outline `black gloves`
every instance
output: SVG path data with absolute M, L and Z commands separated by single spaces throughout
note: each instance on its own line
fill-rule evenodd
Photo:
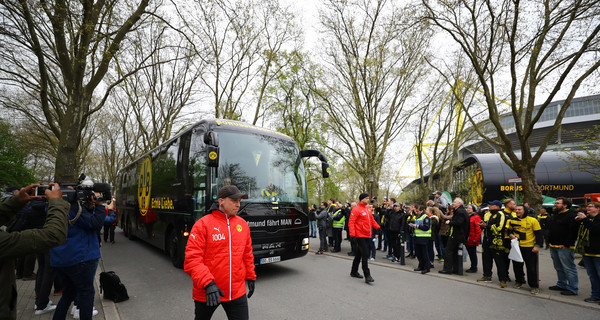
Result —
M 211 281 L 205 288 L 206 292 L 207 306 L 211 307 L 218 306 L 220 303 L 220 297 L 224 297 L 222 290 L 218 287 L 214 281 Z
M 248 298 L 249 298 L 253 295 L 255 288 L 255 280 L 247 279 L 245 280 L 248 287 L 247 299 Z

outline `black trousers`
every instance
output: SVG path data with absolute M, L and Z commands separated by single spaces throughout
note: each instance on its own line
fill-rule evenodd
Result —
M 429 270 L 431 264 L 429 260 L 427 249 L 427 243 L 422 243 L 418 241 L 416 242 L 415 243 L 415 253 L 418 260 L 418 269 L 423 270 Z
M 458 264 L 463 262 L 460 260 L 459 262 L 458 251 L 461 244 L 457 239 L 452 238 L 448 238 L 444 253 L 445 257 L 443 268 L 444 270 L 452 272 L 458 272 Z
M 36 298 L 36 302 L 37 310 L 42 310 L 46 308 L 49 302 L 49 297 L 55 278 L 56 274 L 56 270 L 50 266 L 50 256 L 49 252 L 37 254 L 38 268 L 35 287 Z
M 353 237 L 349 237 L 349 239 L 351 246 L 351 252 L 352 254 L 356 254 L 358 251 L 355 238 Z
M 517 262 L 513 261 L 513 270 L 515 274 L 517 284 L 518 283 L 525 283 L 525 275 L 523 269 L 524 264 L 527 270 L 527 281 L 528 285 L 532 288 L 538 288 L 539 286 L 537 270 L 538 254 L 532 252 L 533 247 L 520 247 L 521 253 L 523 257 L 524 262 Z
M 115 225 L 104 225 L 104 229 L 103 231 L 104 237 L 104 241 L 107 242 L 110 234 L 110 241 L 113 242 L 114 242 L 115 232 Z
M 388 231 L 389 239 L 389 245 L 390 249 L 389 254 L 391 254 L 395 257 L 399 259 L 401 258 L 401 254 L 400 250 L 401 242 L 402 240 L 400 236 L 400 232 L 396 231 L 390 231 L 392 230 Z
M 31 276 L 34 272 L 35 265 L 36 261 L 36 254 L 27 254 L 29 255 L 20 256 L 16 258 L 16 274 L 17 278 L 27 277 Z
M 221 303 L 226 313 L 229 320 L 249 320 L 248 301 L 246 295 L 244 295 L 237 299 Z M 218 306 L 211 307 L 207 306 L 206 302 L 194 301 L 195 305 L 195 320 L 209 320 L 212 316 Z
M 334 251 L 339 251 L 341 250 L 342 234 L 342 228 L 333 228 L 334 244 Z
M 321 226 L 318 226 L 319 234 L 320 246 L 319 251 L 328 251 L 327 240 L 327 232 L 325 228 Z
M 508 281 L 508 274 L 506 264 L 508 253 L 501 251 L 493 250 L 482 246 L 483 251 L 482 254 L 483 276 L 491 278 L 492 276 L 492 269 L 493 263 L 496 263 L 496 268 L 498 275 L 499 281 Z
M 356 237 L 357 251 L 355 254 L 354 259 L 352 265 L 351 273 L 358 272 L 359 263 L 360 264 L 362 260 L 362 269 L 365 277 L 370 275 L 370 271 L 368 267 L 369 251 L 369 241 L 372 241 L 371 238 L 364 238 Z
M 478 260 L 477 256 L 476 251 L 477 246 L 469 245 L 465 245 L 465 247 L 469 256 L 470 262 L 471 264 L 470 269 L 473 270 L 477 270 L 478 268 Z

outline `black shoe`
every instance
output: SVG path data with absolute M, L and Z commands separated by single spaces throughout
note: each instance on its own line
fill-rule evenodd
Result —
M 573 292 L 569 290 L 564 290 L 566 291 L 561 291 L 561 295 L 572 296 L 578 295 L 578 294 Z
M 424 269 L 419 268 L 415 268 L 414 271 L 423 271 Z
M 591 298 L 587 298 L 583 300 L 586 302 L 591 303 L 596 303 L 600 302 L 600 299 L 598 299 L 590 297 Z
M 439 271 L 438 272 L 438 273 L 443 274 L 452 274 L 452 272 L 447 270 L 441 270 Z
M 364 277 L 359 273 L 358 272 L 352 273 L 351 271 L 350 276 L 352 277 L 361 279 Z
M 564 288 L 563 288 L 556 285 L 552 286 L 551 286 L 547 289 L 551 290 L 556 291 L 564 291 L 568 289 Z
M 356 255 L 352 252 L 348 252 L 347 255 L 349 256 L 353 256 Z
M 477 269 L 468 269 L 464 272 L 469 273 L 477 273 Z
M 333 250 L 330 252 L 335 253 L 339 252 L 342 250 Z
M 370 283 L 376 281 L 369 275 L 368 274 L 365 278 L 365 283 Z
M 426 270 L 422 270 L 421 273 L 421 274 L 425 274 L 430 272 L 430 270 L 428 269 L 424 269 Z

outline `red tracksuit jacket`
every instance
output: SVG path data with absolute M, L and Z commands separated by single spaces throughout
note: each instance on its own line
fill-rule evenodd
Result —
M 203 217 L 194 224 L 189 237 L 185 254 L 184 271 L 190 275 L 193 281 L 193 300 L 206 302 L 206 295 L 205 288 L 213 279 L 216 284 L 223 292 L 225 297 L 220 298 L 222 302 L 234 300 L 246 294 L 245 279 L 256 279 L 249 226 L 245 220 L 237 216 L 227 217 L 225 213 L 218 210 L 214 210 L 209 214 Z
M 359 202 L 357 206 L 352 209 L 349 220 L 348 225 L 350 236 L 353 237 L 372 238 L 372 228 L 379 229 L 381 228 L 374 219 L 372 214 L 367 206 Z

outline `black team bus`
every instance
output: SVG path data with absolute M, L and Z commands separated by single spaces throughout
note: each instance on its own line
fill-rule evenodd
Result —
M 218 190 L 224 185 L 233 184 L 250 197 L 246 200 L 242 199 L 238 215 L 246 220 L 250 228 L 256 265 L 270 263 L 307 255 L 309 240 L 307 186 L 302 158 L 315 156 L 321 160 L 323 178 L 328 177 L 328 164 L 324 154 L 315 150 L 300 150 L 294 140 L 283 134 L 237 121 L 213 119 L 201 121 L 127 166 L 119 172 L 116 197 L 116 203 L 121 225 L 126 236 L 131 239 L 139 238 L 165 251 L 176 267 L 182 268 L 187 238 L 195 222 L 207 213 L 213 202 L 217 201 Z

